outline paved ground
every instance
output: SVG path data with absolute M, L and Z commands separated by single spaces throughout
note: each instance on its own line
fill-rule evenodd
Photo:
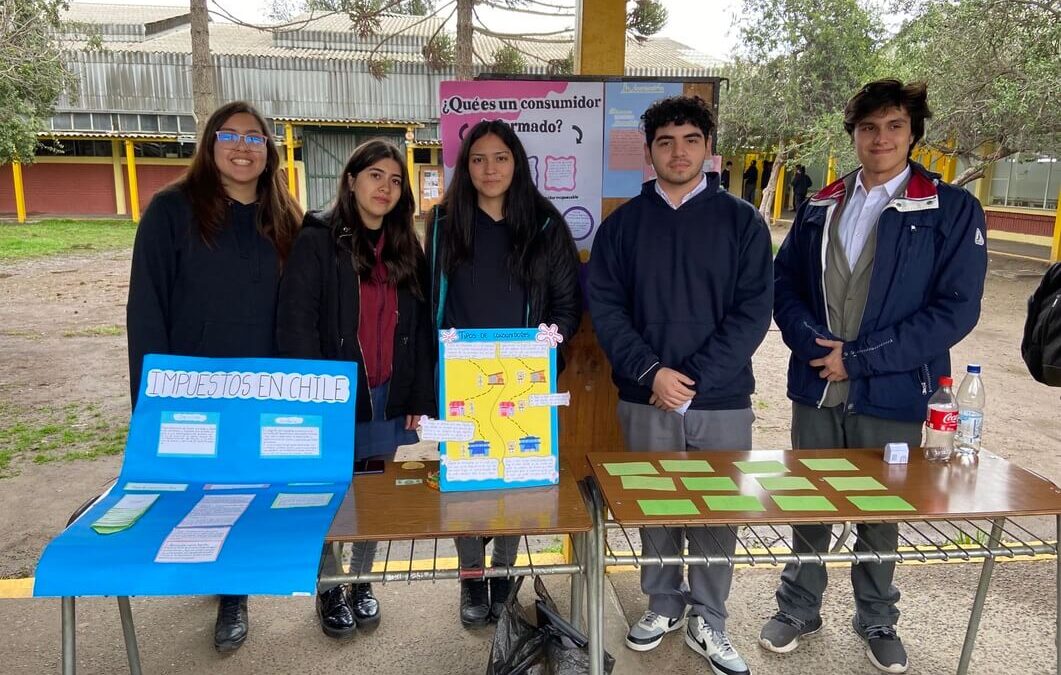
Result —
M 145 674 L 223 673 L 229 675 L 356 672 L 380 674 L 432 673 L 439 675 L 485 673 L 492 630 L 466 631 L 458 624 L 456 582 L 390 584 L 378 589 L 385 616 L 379 631 L 342 643 L 325 637 L 317 628 L 312 599 L 251 598 L 251 636 L 242 650 L 226 658 L 216 654 L 210 645 L 215 603 L 210 598 L 165 598 L 133 601 Z M 764 652 L 754 642 L 760 626 L 774 611 L 772 595 L 779 571 L 772 568 L 738 569 L 730 601 L 729 634 L 755 673 L 845 675 L 874 673 L 849 625 L 852 599 L 845 569 L 832 569 L 833 585 L 825 600 L 823 633 L 784 658 Z M 983 675 L 1021 672 L 1039 675 L 1054 673 L 1055 562 L 997 564 L 970 673 Z M 979 564 L 901 565 L 896 579 L 903 592 L 901 630 L 911 656 L 911 674 L 954 673 L 979 573 Z M 606 600 L 606 646 L 618 660 L 614 674 L 665 673 L 679 675 L 706 672 L 704 662 L 684 645 L 680 632 L 672 635 L 654 652 L 639 655 L 621 645 L 628 621 L 635 621 L 644 607 L 636 571 L 611 573 Z M 59 608 L 57 600 L 0 600 L 0 622 L 6 627 L 0 645 L 0 670 L 7 675 L 32 675 L 59 671 Z M 83 600 L 78 603 L 79 674 L 125 673 L 120 627 L 114 600 Z M 563 609 L 568 608 L 567 578 L 555 577 L 547 583 Z M 520 597 L 529 602 L 529 585 Z

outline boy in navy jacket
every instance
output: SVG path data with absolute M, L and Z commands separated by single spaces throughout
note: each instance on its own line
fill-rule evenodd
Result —
M 656 102 L 643 114 L 646 159 L 652 163 L 658 178 L 644 184 L 642 192 L 607 217 L 596 237 L 589 266 L 588 301 L 597 337 L 611 364 L 620 399 L 618 413 L 627 447 L 641 451 L 751 449 L 751 397 L 755 384 L 750 360 L 769 328 L 772 297 L 770 235 L 753 206 L 720 189 L 718 173 L 703 173 L 703 162 L 709 157 L 713 115 L 700 98 L 675 97 Z M 645 652 L 658 646 L 665 634 L 681 628 L 690 607 L 685 643 L 709 661 L 714 673 L 741 675 L 750 671 L 725 634 L 726 607 L 733 572 L 729 566 L 690 566 L 687 593 L 683 589 L 683 567 L 646 564 L 641 567 L 641 588 L 649 597 L 649 609 L 629 631 L 626 643 L 632 649 Z M 697 555 L 733 555 L 736 541 L 733 528 L 643 528 L 641 533 L 644 556 L 679 555 L 688 536 L 690 551 Z
M 919 446 L 928 401 L 940 376 L 950 374 L 949 349 L 971 331 L 978 320 L 987 262 L 983 208 L 969 192 L 947 184 L 908 158 L 930 116 L 925 85 L 883 80 L 866 84 L 846 105 L 844 122 L 862 167 L 819 191 L 800 207 L 790 232 L 775 258 L 775 320 L 791 353 L 788 372 L 788 397 L 793 401 L 792 448 L 881 447 L 890 441 Z M 907 656 L 897 632 L 899 590 L 893 585 L 894 562 L 855 565 L 850 573 L 857 607 L 852 626 L 865 642 L 871 663 L 882 672 L 901 673 L 907 670 Z M 820 607 L 828 576 L 823 565 L 787 565 L 776 595 L 779 611 L 761 630 L 760 645 L 781 654 L 797 648 L 800 637 L 821 629 Z M 895 524 L 859 524 L 857 547 L 894 551 L 899 530 Z M 799 526 L 793 538 L 800 551 L 829 549 L 831 527 Z

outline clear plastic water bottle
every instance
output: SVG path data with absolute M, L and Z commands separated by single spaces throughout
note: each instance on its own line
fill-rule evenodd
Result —
M 955 439 L 955 452 L 960 456 L 977 456 L 981 447 L 984 411 L 986 400 L 985 390 L 981 377 L 981 368 L 979 364 L 968 364 L 967 373 L 960 386 L 956 398 L 959 410 L 958 428 Z
M 939 388 L 929 400 L 925 429 L 925 436 L 923 444 L 924 457 L 930 461 L 945 462 L 949 461 L 953 452 L 955 435 L 957 430 L 959 409 L 952 391 L 953 381 L 950 376 L 940 376 L 939 381 Z

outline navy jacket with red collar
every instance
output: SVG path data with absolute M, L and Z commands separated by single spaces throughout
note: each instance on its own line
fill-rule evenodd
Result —
M 868 296 L 857 339 L 843 345 L 843 362 L 851 382 L 846 411 L 914 423 L 925 418 L 927 403 L 941 375 L 950 375 L 949 349 L 971 331 L 978 321 L 987 263 L 985 214 L 971 193 L 939 181 L 938 175 L 911 161 L 911 176 L 904 191 L 892 197 L 878 220 L 875 232 L 876 248 Z M 830 221 L 837 213 L 854 183 L 856 171 L 822 189 L 799 208 L 793 225 L 774 261 L 775 287 L 774 318 L 791 353 L 788 371 L 788 398 L 800 403 L 820 407 L 828 384 L 808 362 L 826 355 L 829 349 L 816 345 L 815 338 L 837 339 L 829 326 L 824 273 Z

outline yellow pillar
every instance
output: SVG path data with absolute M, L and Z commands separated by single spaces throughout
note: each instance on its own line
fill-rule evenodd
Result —
M 785 185 L 784 181 L 785 177 L 785 167 L 783 164 L 779 169 L 777 180 L 775 187 L 773 210 L 773 219 L 776 220 L 781 217 L 783 208 L 785 191 Z
M 956 177 L 957 163 L 957 157 L 954 155 L 946 155 L 944 158 L 944 163 L 942 173 L 943 181 L 947 183 L 953 183 Z
M 17 220 L 20 224 L 26 222 L 26 209 L 22 168 L 22 163 L 15 160 L 12 164 L 12 174 L 13 178 Z
M 112 164 L 116 214 L 119 215 L 126 215 L 128 211 L 126 205 L 124 176 L 121 159 L 122 151 L 121 142 L 113 138 L 111 142 L 112 148 Z
M 410 175 L 410 182 L 412 182 L 413 167 L 414 161 L 414 150 L 413 145 L 415 138 L 415 131 L 413 127 L 407 127 L 406 132 L 406 160 L 407 170 Z
M 293 196 L 297 196 L 296 180 L 294 158 L 294 131 L 293 124 L 289 122 L 285 124 L 285 143 L 286 163 L 287 183 L 289 191 Z
M 837 173 L 836 160 L 831 154 L 827 161 L 827 169 L 825 181 L 826 186 L 831 184 L 837 179 Z
M 574 53 L 574 73 L 582 75 L 624 75 L 625 68 L 626 0 L 580 0 L 577 7 L 576 30 L 576 43 Z
M 140 219 L 140 210 L 137 175 L 136 170 L 134 148 L 133 141 L 128 139 L 124 141 L 125 146 L 126 160 L 129 188 L 129 198 L 132 221 L 138 223 Z
M 1058 202 L 1055 211 L 1055 217 L 1052 248 L 1051 253 L 1051 260 L 1055 262 L 1061 261 L 1061 189 L 1059 189 Z

